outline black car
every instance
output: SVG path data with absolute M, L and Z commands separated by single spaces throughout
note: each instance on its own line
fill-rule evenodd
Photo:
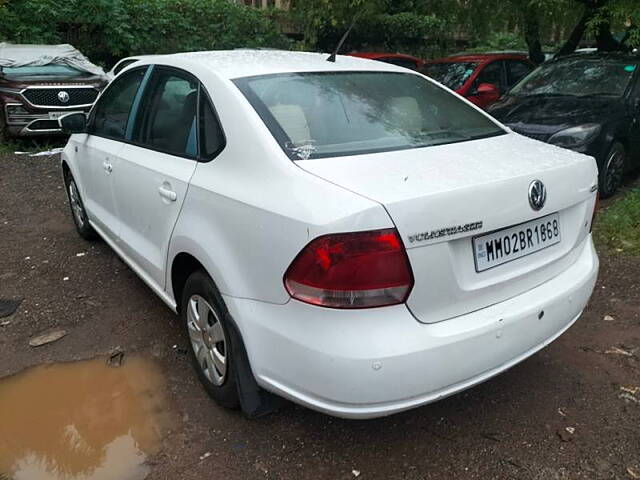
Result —
M 565 57 L 545 63 L 522 80 L 489 109 L 490 113 L 513 130 L 523 135 L 593 156 L 596 160 L 599 170 L 599 188 L 601 197 L 608 197 L 614 194 L 621 184 L 624 173 L 640 164 L 640 56 L 628 54 L 584 54 Z

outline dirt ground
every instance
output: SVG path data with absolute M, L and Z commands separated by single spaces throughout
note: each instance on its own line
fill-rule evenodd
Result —
M 434 404 L 386 418 L 366 421 L 349 421 L 332 418 L 291 404 L 275 414 L 256 420 L 246 420 L 238 412 L 223 410 L 210 401 L 200 386 L 183 350 L 186 346 L 176 318 L 103 242 L 86 243 L 75 234 L 55 158 L 30 158 L 5 154 L 0 155 L 0 298 L 24 297 L 24 302 L 6 326 L 0 327 L 0 378 L 38 364 L 90 358 L 119 346 L 128 353 L 137 353 L 157 359 L 166 374 L 170 402 L 178 417 L 177 427 L 165 435 L 162 452 L 151 459 L 151 479 L 415 479 L 473 478 L 478 479 L 579 479 L 640 478 L 640 391 L 633 396 L 620 387 L 640 387 L 640 257 L 601 257 L 601 272 L 595 293 L 581 320 L 551 346 L 509 371 L 484 384 Z M 70 333 L 58 342 L 35 349 L 28 346 L 29 337 L 57 326 Z M 614 346 L 628 353 L 610 353 Z M 205 451 L 212 454 L 200 461 Z

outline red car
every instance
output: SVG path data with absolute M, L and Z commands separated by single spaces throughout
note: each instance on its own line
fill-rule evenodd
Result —
M 396 53 L 359 52 L 353 52 L 349 54 L 351 56 L 370 59 L 384 62 L 415 70 L 419 70 L 425 65 L 425 61 L 419 58 L 404 54 Z
M 443 84 L 482 108 L 486 108 L 496 101 L 518 81 L 533 70 L 537 66 L 522 54 L 492 53 L 490 54 L 473 54 L 453 56 L 426 62 L 421 71 L 428 76 Z

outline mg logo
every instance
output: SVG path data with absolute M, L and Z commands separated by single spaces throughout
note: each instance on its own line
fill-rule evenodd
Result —
M 543 208 L 545 204 L 547 195 L 546 188 L 543 183 L 539 180 L 534 180 L 529 187 L 529 201 L 530 205 L 533 210 L 537 211 Z
M 59 91 L 57 95 L 58 100 L 62 103 L 68 103 L 70 99 L 70 97 L 67 91 L 61 90 L 63 91 Z

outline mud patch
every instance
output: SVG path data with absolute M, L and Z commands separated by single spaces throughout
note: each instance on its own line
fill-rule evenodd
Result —
M 172 416 L 167 407 L 164 394 L 164 380 L 159 367 L 149 360 L 138 357 L 128 357 L 120 368 L 109 367 L 103 359 L 36 367 L 17 375 L 0 380 L 0 477 L 15 480 L 142 480 L 150 470 L 145 463 L 146 458 L 160 450 L 162 435 L 173 423 Z

